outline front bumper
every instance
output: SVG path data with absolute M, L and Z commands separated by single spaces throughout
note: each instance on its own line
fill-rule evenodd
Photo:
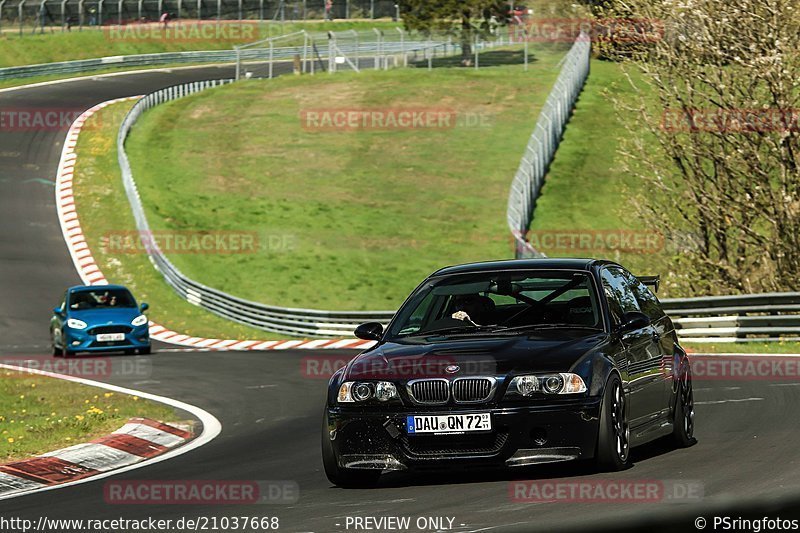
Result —
M 360 411 L 346 410 L 336 407 L 327 409 L 328 435 L 339 466 L 343 468 L 393 470 L 416 469 L 434 469 L 461 466 L 511 467 L 594 457 L 599 424 L 600 398 L 585 398 L 568 403 L 505 408 L 501 407 L 444 409 L 437 411 L 416 411 L 412 408 L 398 412 Z M 492 432 L 457 435 L 407 435 L 405 431 L 406 415 L 470 413 L 490 412 L 492 417 Z
M 125 333 L 125 339 L 117 341 L 99 341 L 96 335 L 88 332 L 92 330 L 92 326 L 83 330 L 79 330 L 71 328 L 65 328 L 63 338 L 63 347 L 71 352 L 102 352 L 117 351 L 135 349 L 145 349 L 150 347 L 149 327 L 146 323 L 145 325 L 135 327 L 128 325 L 120 325 L 120 327 L 126 327 L 131 328 L 129 332 Z

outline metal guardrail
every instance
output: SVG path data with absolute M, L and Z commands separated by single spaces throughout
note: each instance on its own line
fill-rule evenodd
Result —
M 99 58 L 14 67 L 0 68 L 0 80 L 41 76 L 72 74 L 88 72 L 109 68 L 155 66 L 187 63 L 233 63 L 237 61 L 237 52 L 233 50 L 220 50 L 218 51 L 195 51 L 103 57 Z M 289 60 L 302 53 L 303 45 L 274 48 L 271 52 L 267 49 L 242 50 L 239 57 L 243 61 Z M 425 48 L 431 44 L 421 40 L 395 40 L 381 42 L 381 54 L 388 55 L 398 53 L 408 53 Z M 378 43 L 359 43 L 358 52 L 365 55 L 374 53 L 377 49 Z M 345 53 L 353 53 L 357 49 L 351 45 L 343 45 L 338 47 Z M 322 55 L 328 55 L 327 44 L 317 48 Z
M 525 239 L 533 217 L 534 206 L 549 166 L 552 161 L 575 102 L 587 79 L 589 72 L 591 45 L 589 36 L 581 32 L 563 61 L 563 66 L 553 88 L 545 102 L 512 183 L 507 208 L 507 222 L 515 243 L 515 257 L 542 257 L 541 253 L 533 248 Z
M 685 341 L 700 342 L 752 342 L 775 341 L 800 341 L 800 292 L 787 292 L 785 293 L 768 293 L 744 295 L 670 299 L 661 300 L 665 310 L 673 318 L 680 337 Z

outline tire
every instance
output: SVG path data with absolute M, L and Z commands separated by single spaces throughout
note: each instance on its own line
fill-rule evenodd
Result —
M 151 353 L 151 348 L 149 345 L 148 347 L 139 349 L 138 352 L 139 355 L 150 355 Z
M 60 357 L 64 355 L 63 350 L 53 345 L 53 356 L 58 357 Z
M 74 358 L 76 354 L 72 351 L 65 348 L 64 350 L 63 348 L 63 356 L 66 358 Z
M 127 349 L 123 350 L 124 355 L 135 355 L 136 353 L 136 349 Z
M 599 471 L 619 471 L 630 467 L 630 430 L 627 418 L 627 402 L 620 378 L 617 374 L 612 374 L 607 381 L 604 391 L 601 408 L 600 422 L 595 457 L 595 465 Z
M 321 435 L 321 441 L 323 464 L 326 475 L 329 481 L 335 485 L 344 488 L 370 488 L 376 485 L 381 474 L 381 470 L 353 469 L 340 468 L 328 434 L 327 414 L 324 414 Z
M 676 447 L 683 448 L 691 446 L 696 442 L 693 436 L 694 424 L 694 410 L 691 368 L 687 363 L 681 371 L 676 394 L 673 421 L 673 427 L 672 440 Z

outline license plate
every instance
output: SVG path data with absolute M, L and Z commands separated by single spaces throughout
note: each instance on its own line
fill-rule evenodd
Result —
M 406 430 L 408 435 L 421 434 L 457 434 L 469 432 L 481 432 L 492 431 L 490 413 L 476 413 L 474 414 L 434 415 L 419 415 L 407 416 Z
M 109 333 L 105 334 L 97 334 L 97 341 L 101 342 L 116 341 L 120 341 L 125 340 L 125 333 Z

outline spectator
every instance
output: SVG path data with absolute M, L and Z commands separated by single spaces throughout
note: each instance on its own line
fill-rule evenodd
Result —
M 333 20 L 332 13 L 333 4 L 333 0 L 326 0 L 325 3 L 325 20 L 331 21 Z
M 169 14 L 168 12 L 164 12 L 163 14 L 162 12 L 160 19 L 160 24 L 161 22 L 166 30 L 168 24 L 169 18 Z

